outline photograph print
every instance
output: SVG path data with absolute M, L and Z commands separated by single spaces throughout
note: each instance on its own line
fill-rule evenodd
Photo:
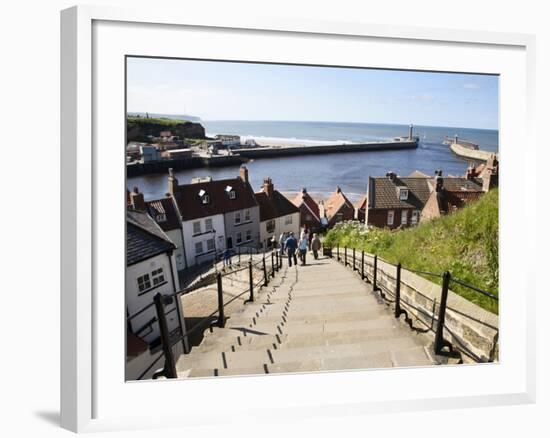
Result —
M 126 61 L 126 270 L 125 274 L 126 372 L 127 381 L 363 370 L 410 367 L 460 366 L 499 362 L 499 75 L 453 72 L 438 72 L 127 56 Z

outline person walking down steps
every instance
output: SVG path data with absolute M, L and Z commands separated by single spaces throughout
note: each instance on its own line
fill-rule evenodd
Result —
M 316 260 L 318 259 L 318 252 L 321 248 L 321 242 L 317 235 L 318 234 L 313 234 L 313 237 L 311 241 L 311 247 L 315 261 Z
M 302 237 L 298 245 L 299 255 L 300 255 L 301 265 L 304 266 L 306 265 L 306 256 L 308 249 L 308 240 L 307 235 L 303 237 Z
M 292 265 L 292 259 L 294 260 L 294 264 L 297 265 L 296 248 L 297 250 L 297 241 L 295 237 L 293 232 L 289 232 L 289 236 L 285 241 L 284 246 L 284 250 L 286 251 L 288 258 L 288 263 L 290 268 Z

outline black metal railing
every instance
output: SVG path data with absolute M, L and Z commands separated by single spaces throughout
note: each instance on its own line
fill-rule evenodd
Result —
M 274 277 L 281 267 L 282 260 L 276 251 L 269 252 L 257 252 L 263 256 L 255 262 L 249 257 L 238 262 L 225 272 L 217 271 L 213 281 L 206 284 L 194 285 L 172 294 L 163 294 L 157 293 L 154 297 L 152 302 L 130 315 L 126 317 L 128 326 L 138 317 L 154 306 L 156 315 L 146 323 L 152 326 L 157 324 L 160 335 L 160 351 L 140 374 L 135 379 L 140 380 L 149 374 L 164 357 L 164 365 L 152 373 L 153 380 L 162 376 L 166 378 L 177 378 L 173 347 L 181 341 L 183 348 L 183 353 L 186 354 L 190 352 L 188 345 L 189 338 L 206 325 L 212 326 L 216 325 L 222 329 L 225 325 L 225 308 L 234 301 L 246 294 L 250 295 L 243 303 L 254 302 L 254 292 L 269 285 L 270 279 Z M 170 333 L 168 329 L 166 306 L 172 303 L 191 291 L 207 287 L 216 284 L 217 298 L 217 309 L 197 322 L 189 330 L 185 329 L 185 324 L 180 319 L 180 328 L 176 332 Z M 247 288 L 227 301 L 224 300 L 223 285 L 223 278 L 248 269 L 248 277 Z M 259 281 L 255 281 L 255 277 L 259 277 Z M 176 307 L 179 313 L 178 301 Z
M 439 301 L 439 310 L 437 318 L 437 325 L 435 329 L 434 351 L 437 355 L 454 353 L 454 347 L 444 336 L 444 329 L 448 330 L 445 324 L 449 286 L 454 283 L 484 296 L 498 303 L 498 296 L 452 276 L 450 272 L 436 273 L 402 267 L 401 263 L 395 264 L 381 258 L 376 254 L 371 254 L 361 251 L 361 257 L 357 256 L 355 247 L 351 251 L 346 247 L 342 249 L 336 244 L 336 260 L 346 266 L 351 266 L 352 270 L 359 273 L 362 280 L 372 283 L 373 290 L 377 292 L 388 302 L 394 304 L 394 317 L 399 318 L 402 314 L 413 329 L 412 319 L 403 307 L 406 306 L 419 311 L 413 304 L 402 299 L 401 294 L 401 270 L 405 269 L 415 274 L 441 279 L 441 293 Z M 379 260 L 395 269 L 395 284 L 393 290 L 380 284 L 379 277 Z M 332 258 L 334 247 L 327 247 L 323 246 L 323 253 Z M 436 305 L 436 300 L 434 300 L 432 315 L 432 325 L 425 331 L 432 330 L 435 317 Z M 386 292 L 394 296 L 393 300 L 387 297 Z M 449 351 L 444 351 L 445 347 Z M 426 324 L 420 319 L 418 320 Z

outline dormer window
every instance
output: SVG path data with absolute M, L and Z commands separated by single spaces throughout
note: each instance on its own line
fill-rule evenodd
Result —
M 400 200 L 405 201 L 408 199 L 409 192 L 408 188 L 404 187 L 398 187 L 398 191 L 399 197 Z
M 205 190 L 201 189 L 199 192 L 199 196 L 202 204 L 209 204 L 210 200 L 210 198 L 208 194 L 207 194 Z
M 231 186 L 227 186 L 225 189 L 226 192 L 230 200 L 231 199 L 235 199 L 236 196 L 235 191 Z

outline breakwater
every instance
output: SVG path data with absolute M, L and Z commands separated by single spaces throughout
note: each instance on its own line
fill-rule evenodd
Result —
M 452 143 L 450 146 L 451 151 L 457 156 L 463 159 L 471 161 L 481 162 L 485 162 L 493 155 L 499 155 L 492 152 L 482 150 L 474 149 L 464 146 L 459 143 Z
M 411 149 L 415 149 L 419 146 L 417 141 L 403 141 L 389 142 L 386 141 L 382 142 L 373 142 L 340 144 L 320 145 L 310 146 L 271 146 L 247 148 L 235 149 L 234 152 L 247 159 L 268 158 L 273 158 L 277 157 L 316 154 L 341 153 L 390 150 Z
M 176 170 L 181 170 L 211 167 L 239 166 L 248 159 L 238 155 L 229 155 L 227 156 L 219 156 L 207 157 L 195 156 L 183 159 L 170 159 L 159 161 L 140 163 L 136 163 L 126 164 L 127 176 L 130 177 L 151 174 L 167 174 L 170 167 Z

